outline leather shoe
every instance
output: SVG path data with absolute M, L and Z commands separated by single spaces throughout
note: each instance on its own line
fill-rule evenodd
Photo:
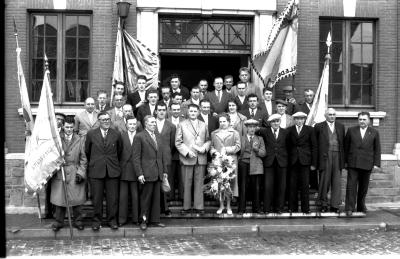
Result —
M 346 211 L 346 215 L 347 217 L 351 217 L 353 213 L 351 212 L 353 211 Z
M 92 226 L 92 230 L 95 231 L 99 231 L 100 229 L 100 224 L 93 224 Z
M 118 229 L 118 225 L 115 223 L 111 223 L 110 225 L 109 223 L 110 228 L 114 230 L 117 230 Z
M 81 222 L 77 222 L 73 225 L 79 230 L 84 230 L 84 226 Z
M 320 210 L 320 212 L 324 213 L 328 211 L 328 208 L 326 206 L 322 206 Z
M 192 211 L 189 209 L 186 210 L 184 209 L 180 211 L 181 215 L 182 215 L 188 214 Z
M 330 211 L 335 213 L 339 213 L 339 208 L 331 207 L 330 206 Z
M 151 225 L 155 227 L 159 227 L 163 228 L 167 226 L 166 225 L 162 223 L 152 223 Z
M 63 225 L 59 223 L 54 223 L 52 226 L 52 230 L 55 232 L 59 231 L 62 227 L 63 229 Z
M 127 223 L 120 223 L 119 222 L 118 227 L 121 227 L 125 225 Z
M 144 231 L 145 230 L 147 229 L 147 225 L 146 222 L 142 222 L 141 224 L 140 222 L 140 229 Z
M 169 210 L 165 210 L 164 214 L 167 216 L 171 215 L 171 211 L 168 209 Z

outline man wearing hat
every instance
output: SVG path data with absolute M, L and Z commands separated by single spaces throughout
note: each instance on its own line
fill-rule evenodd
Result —
M 275 105 L 277 114 L 281 115 L 280 122 L 280 127 L 285 129 L 289 127 L 294 125 L 294 121 L 292 116 L 286 113 L 288 102 L 285 101 L 281 99 L 278 99 L 275 101 Z
M 311 89 L 305 89 L 304 92 L 304 101 L 300 102 L 299 104 L 295 106 L 295 112 L 296 112 L 300 111 L 305 113 L 308 115 L 312 106 L 314 99 L 315 94 L 313 90 Z
M 300 189 L 301 197 L 301 211 L 304 213 L 310 213 L 309 202 L 309 178 L 310 170 L 316 170 L 318 148 L 314 129 L 310 126 L 304 125 L 307 115 L 303 112 L 296 112 L 293 116 L 295 121 L 295 125 L 288 128 L 288 135 L 289 153 L 290 177 L 289 212 L 298 212 L 298 189 Z
M 289 86 L 283 86 L 282 89 L 285 96 L 285 101 L 288 103 L 287 108 L 287 112 L 290 116 L 291 115 L 294 113 L 294 109 L 296 104 L 297 103 L 295 97 L 294 99 L 293 93 L 296 89 L 291 85 L 287 85 Z
M 246 135 L 241 138 L 241 146 L 240 155 L 238 161 L 238 174 L 239 196 L 238 213 L 241 214 L 246 213 L 246 195 L 247 185 L 246 187 L 247 178 L 250 177 L 250 183 L 252 195 L 252 213 L 260 213 L 260 189 L 262 176 L 264 172 L 263 167 L 263 163 L 261 158 L 265 156 L 265 145 L 262 137 L 254 135 L 259 123 L 256 119 L 249 119 L 244 122 L 247 129 Z
M 266 155 L 263 159 L 264 173 L 264 213 L 270 213 L 274 212 L 281 213 L 284 208 L 284 203 L 286 183 L 286 176 L 288 161 L 288 153 L 287 130 L 280 127 L 280 123 L 281 115 L 277 114 L 272 114 L 268 119 L 270 126 L 260 129 L 258 133 L 263 138 L 266 149 Z

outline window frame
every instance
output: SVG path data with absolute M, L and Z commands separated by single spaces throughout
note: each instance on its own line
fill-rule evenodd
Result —
M 29 62 L 28 93 L 31 100 L 32 98 L 32 86 L 33 78 L 32 80 L 33 56 L 33 15 L 56 15 L 57 17 L 57 65 L 56 71 L 58 76 L 56 80 L 56 96 L 53 100 L 55 105 L 82 105 L 85 101 L 77 102 L 65 101 L 65 96 L 66 80 L 65 73 L 66 39 L 66 16 L 70 15 L 75 16 L 88 16 L 90 20 L 89 46 L 88 69 L 88 84 L 87 97 L 91 96 L 92 75 L 91 70 L 92 58 L 93 24 L 93 10 L 46 10 L 28 9 L 27 12 L 29 22 L 27 23 L 28 29 L 29 41 L 27 45 L 29 58 Z M 38 105 L 39 101 L 31 101 L 32 104 Z M 52 78 L 51 73 L 49 78 Z
M 342 92 L 344 102 L 341 104 L 329 104 L 330 107 L 338 108 L 353 109 L 362 108 L 371 109 L 375 109 L 377 105 L 377 67 L 378 63 L 377 58 L 377 25 L 378 19 L 368 18 L 354 18 L 348 19 L 340 17 L 327 17 L 321 16 L 319 19 L 319 27 L 322 22 L 341 22 L 343 28 L 342 35 L 343 43 L 342 48 L 343 58 L 342 62 L 343 68 L 343 74 L 342 83 L 343 87 Z M 373 65 L 371 77 L 372 77 L 372 89 L 371 104 L 350 104 L 351 78 L 351 54 L 350 56 L 351 48 L 351 22 L 371 23 L 372 27 L 373 37 L 372 41 L 373 47 L 372 53 Z M 332 60 L 330 60 L 330 69 L 329 88 L 332 84 Z M 319 76 L 322 76 L 323 65 L 321 68 L 321 57 L 319 57 L 319 68 L 320 66 Z M 319 28 L 319 36 L 321 33 L 321 28 Z M 321 43 L 320 35 L 319 37 L 318 42 Z M 321 49 L 318 53 L 322 54 Z M 319 49 L 321 45 L 319 44 Z

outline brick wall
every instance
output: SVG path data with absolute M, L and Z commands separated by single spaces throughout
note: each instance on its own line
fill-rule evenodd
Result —
M 18 115 L 17 109 L 21 107 L 17 76 L 16 55 L 16 43 L 14 35 L 13 21 L 13 17 L 15 17 L 18 34 L 19 45 L 21 49 L 21 60 L 27 84 L 29 77 L 29 41 L 27 41 L 27 36 L 29 32 L 29 21 L 28 8 L 39 8 L 42 10 L 51 10 L 53 7 L 52 1 L 29 0 L 21 0 L 17 1 L 5 0 L 5 65 L 5 100 L 5 118 L 6 124 L 5 133 L 5 137 L 9 153 L 13 153 L 24 152 L 24 125 L 22 117 Z M 91 88 L 90 93 L 94 97 L 99 89 L 104 89 L 111 93 L 111 87 L 114 57 L 116 35 L 118 18 L 116 2 L 119 0 L 94 0 L 85 2 L 92 6 L 93 16 L 91 46 L 91 61 L 90 70 Z M 135 38 L 136 34 L 136 0 L 128 0 L 132 4 L 126 26 L 127 29 Z M 66 3 L 75 2 L 74 10 L 86 10 L 87 6 L 81 6 L 79 0 L 70 0 Z M 77 107 L 76 106 L 63 106 L 66 107 Z M 82 104 L 77 104 L 79 108 Z
M 378 19 L 376 26 L 377 51 L 376 64 L 377 73 L 376 85 L 376 105 L 375 109 L 370 111 L 383 111 L 387 112 L 387 117 L 380 121 L 380 125 L 377 129 L 381 132 L 382 153 L 392 153 L 394 143 L 400 142 L 400 128 L 398 116 L 399 102 L 399 90 L 398 86 L 399 78 L 399 72 L 398 67 L 399 57 L 396 53 L 398 47 L 399 31 L 399 24 L 398 1 L 394 0 L 357 0 L 356 13 L 356 17 L 365 17 Z M 311 0 L 309 1 L 300 1 L 299 6 L 300 11 L 299 20 L 298 45 L 298 69 L 295 79 L 295 83 L 297 91 L 295 95 L 297 100 L 303 100 L 303 90 L 306 88 L 317 88 L 320 79 L 319 62 L 319 16 L 332 17 L 343 17 L 343 0 Z M 278 13 L 280 13 L 287 4 L 287 0 L 277 0 Z M 356 119 L 350 120 L 344 120 L 346 127 L 357 125 Z

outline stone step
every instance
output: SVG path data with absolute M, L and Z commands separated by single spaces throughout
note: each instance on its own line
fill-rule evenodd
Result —
M 395 188 L 373 188 L 368 190 L 368 195 L 371 196 L 383 196 L 388 197 L 398 195 L 400 194 L 400 190 Z
M 394 180 L 394 176 L 392 174 L 382 173 L 372 173 L 370 177 L 370 178 L 372 181 L 377 180 L 383 180 L 392 181 Z
M 394 186 L 394 182 L 389 180 L 374 180 L 369 183 L 369 188 L 393 188 Z
M 395 200 L 393 200 L 397 197 L 380 196 L 371 196 L 367 195 L 366 199 L 366 203 L 380 203 L 395 202 Z M 398 200 L 399 202 L 400 200 L 400 199 Z

